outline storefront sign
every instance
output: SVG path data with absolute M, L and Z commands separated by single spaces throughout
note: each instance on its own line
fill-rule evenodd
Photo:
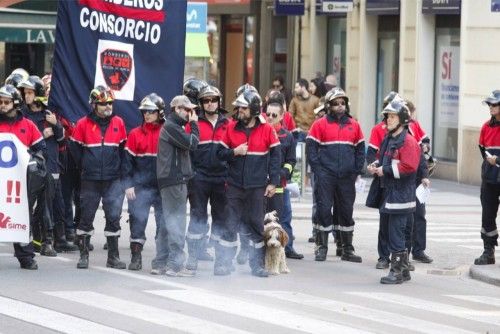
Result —
M 353 0 L 316 0 L 316 15 L 325 15 L 339 13 L 345 13 L 353 11 Z
M 19 43 L 31 43 L 46 44 L 55 42 L 55 29 L 32 29 L 10 28 L 0 28 L 0 42 Z
M 368 15 L 399 15 L 400 11 L 400 0 L 366 0 L 366 11 Z
M 304 15 L 305 9 L 305 0 L 275 0 L 274 5 L 275 15 L 282 16 L 300 16 Z
M 500 12 L 500 0 L 492 0 L 491 3 L 491 11 L 494 12 Z
M 438 73 L 436 73 L 437 81 L 437 93 L 436 97 L 437 103 L 436 107 L 439 127 L 448 128 L 458 128 L 459 102 L 459 74 L 460 52 L 460 47 L 452 46 L 443 46 L 439 48 L 439 66 L 437 66 Z
M 423 0 L 422 9 L 422 13 L 427 14 L 434 14 L 455 15 L 459 15 L 461 7 L 461 0 Z
M 200 3 L 188 2 L 187 6 L 186 25 L 186 33 L 207 33 L 207 3 Z

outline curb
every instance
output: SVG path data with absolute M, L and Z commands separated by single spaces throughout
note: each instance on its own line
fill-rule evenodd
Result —
M 481 269 L 477 266 L 473 265 L 470 266 L 469 274 L 472 279 L 478 280 L 483 282 L 486 283 L 498 286 L 500 286 L 500 269 L 497 267 L 493 267 L 486 269 Z

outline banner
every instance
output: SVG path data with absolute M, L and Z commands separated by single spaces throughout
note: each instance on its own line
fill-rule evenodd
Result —
M 8 133 L 0 133 L 0 242 L 16 242 L 29 243 L 29 210 L 27 190 L 27 168 L 30 158 L 26 147 L 15 135 Z
M 274 15 L 279 16 L 300 16 L 304 15 L 305 11 L 305 0 L 274 0 Z
M 437 73 L 436 92 L 436 110 L 438 118 L 438 123 L 439 127 L 450 128 L 458 128 L 459 110 L 459 75 L 460 53 L 460 47 L 456 46 L 442 46 L 438 48 L 439 66 L 436 66 Z
M 186 12 L 187 0 L 153 0 L 143 1 L 121 0 L 80 0 L 76 1 L 59 1 L 56 27 L 55 48 L 49 107 L 74 122 L 91 111 L 88 100 L 91 89 L 98 85 L 105 85 L 113 89 L 116 99 L 112 111 L 124 119 L 128 130 L 142 123 L 142 116 L 138 111 L 138 106 L 143 97 L 152 92 L 159 94 L 165 101 L 167 105 L 174 96 L 182 93 L 185 49 L 186 15 L 178 15 Z

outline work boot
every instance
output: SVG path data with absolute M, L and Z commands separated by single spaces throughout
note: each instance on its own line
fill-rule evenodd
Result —
M 413 254 L 413 260 L 416 261 L 424 263 L 432 263 L 433 261 L 433 259 L 426 254 L 424 253 L 426 252 L 421 252 L 418 254 Z
M 388 269 L 390 265 L 390 260 L 386 258 L 379 258 L 377 263 L 376 265 L 376 269 Z
M 410 271 L 414 271 L 414 266 L 410 264 L 409 259 L 409 254 L 406 252 L 404 252 L 402 264 L 402 275 L 403 281 L 407 281 L 411 280 L 411 278 Z M 411 270 L 411 267 L 413 267 L 413 270 Z
M 484 250 L 481 256 L 475 259 L 474 262 L 475 265 L 484 265 L 495 264 L 495 255 L 494 257 L 495 250 L 494 246 L 484 244 Z
M 254 247 L 250 247 L 249 258 L 249 263 L 251 270 L 252 275 L 258 277 L 268 277 L 269 275 L 268 271 L 265 268 L 265 247 L 256 248 Z
M 191 239 L 187 238 L 186 241 L 188 248 L 188 257 L 186 263 L 186 269 L 190 270 L 195 271 L 197 270 L 198 262 L 198 257 L 203 240 L 199 239 Z
M 341 259 L 342 261 L 346 261 L 360 263 L 362 262 L 362 258 L 354 253 L 354 248 L 352 244 L 353 237 L 353 233 L 352 231 L 348 232 L 343 232 L 343 231 L 339 233 L 341 233 L 342 247 L 342 252 Z
M 201 241 L 201 243 L 198 250 L 198 255 L 197 259 L 201 261 L 214 261 L 214 257 L 206 250 L 209 248 L 209 239 L 206 235 Z
M 68 243 L 64 229 L 65 229 L 64 225 L 62 223 L 55 225 L 55 235 L 54 248 L 56 252 L 71 252 L 76 251 L 79 249 L 76 245 Z
M 77 238 L 80 251 L 80 258 L 77 264 L 77 268 L 80 269 L 87 269 L 89 265 L 89 251 L 90 235 L 78 235 Z
M 308 242 L 311 243 L 315 243 L 316 241 L 316 237 L 317 231 L 314 227 L 312 230 L 312 235 L 313 236 L 309 237 Z
M 73 229 L 65 228 L 65 233 L 66 241 L 68 242 L 72 242 L 74 243 L 76 237 L 75 230 Z
M 381 278 L 380 283 L 383 284 L 399 284 L 403 283 L 402 264 L 403 263 L 406 252 L 400 252 L 396 253 L 392 253 L 391 263 L 391 267 L 388 275 L 384 277 Z
M 225 247 L 221 245 L 218 241 L 214 246 L 215 254 L 214 271 L 214 275 L 219 276 L 226 276 L 231 274 L 235 269 L 232 263 L 232 260 L 236 252 L 236 247 Z
M 136 242 L 132 242 L 130 243 L 131 255 L 131 261 L 128 267 L 128 270 L 141 270 L 142 268 L 142 258 L 141 254 L 143 247 L 144 246 L 140 243 Z
M 108 244 L 106 241 L 103 246 L 103 250 L 108 250 Z
M 20 262 L 20 268 L 28 270 L 36 270 L 38 269 L 38 265 L 36 261 L 37 260 L 31 259 L 29 260 L 28 260 Z
M 316 235 L 316 242 L 315 257 L 315 261 L 325 261 L 327 257 L 328 247 L 328 238 L 329 232 L 325 231 L 317 230 Z
M 55 257 L 57 256 L 57 252 L 54 249 L 52 245 L 51 241 L 46 241 L 42 243 L 40 250 L 40 255 L 51 257 Z
M 340 231 L 337 231 L 335 235 L 336 252 L 336 256 L 339 257 L 341 257 L 343 252 L 342 251 L 342 242 L 341 235 Z
M 240 249 L 236 258 L 237 263 L 241 265 L 243 265 L 247 262 L 249 255 L 249 243 L 247 238 L 240 233 Z
M 108 257 L 106 265 L 108 267 L 116 269 L 124 269 L 126 268 L 126 264 L 124 262 L 120 261 L 119 255 L 118 244 L 118 236 L 109 236 L 105 239 L 107 239 L 108 251 Z

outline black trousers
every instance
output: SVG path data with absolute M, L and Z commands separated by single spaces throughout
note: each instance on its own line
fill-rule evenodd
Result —
M 482 208 L 482 220 L 481 237 L 485 245 L 498 246 L 498 234 L 496 220 L 499 207 L 500 189 L 500 184 L 494 184 L 483 181 L 481 187 L 481 192 L 480 196 Z
M 81 215 L 80 200 L 80 170 L 73 169 L 69 169 L 63 174 L 61 174 L 61 187 L 62 195 L 64 203 L 64 216 L 65 226 L 67 230 L 75 230 L 80 220 Z M 73 204 L 75 208 L 73 212 Z
M 136 186 L 135 188 L 136 200 L 128 200 L 128 207 L 130 231 L 130 242 L 134 242 L 144 244 L 146 240 L 146 234 L 145 234 L 151 206 L 152 208 L 153 206 L 156 225 L 156 235 L 159 230 L 161 225 L 165 225 L 165 222 L 163 214 L 161 194 L 158 188 L 152 187 L 146 187 Z
M 187 239 L 196 240 L 201 240 L 206 236 L 210 228 L 208 221 L 208 211 L 207 206 L 210 202 L 212 222 L 212 235 L 216 240 L 220 238 L 222 231 L 226 224 L 226 210 L 227 202 L 225 182 L 213 182 L 199 179 L 195 176 L 188 184 L 188 196 L 190 204 L 190 220 L 186 237 Z
M 94 231 L 93 223 L 99 204 L 102 198 L 103 209 L 105 213 L 105 227 L 104 232 L 105 236 L 119 236 L 121 231 L 120 222 L 122 208 L 124 197 L 124 192 L 120 179 L 108 181 L 98 181 L 82 180 L 81 185 L 81 194 L 80 198 L 81 204 L 81 220 L 77 228 L 77 235 L 92 235 Z

